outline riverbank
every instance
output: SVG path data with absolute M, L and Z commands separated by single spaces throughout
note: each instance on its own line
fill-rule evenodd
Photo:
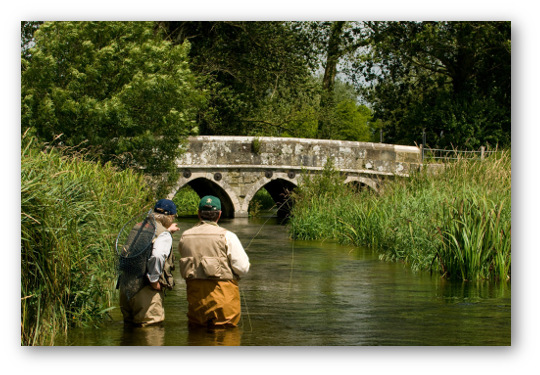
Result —
M 290 233 L 293 238 L 312 240 L 336 239 L 343 243 L 370 247 L 379 253 L 380 259 L 406 263 L 415 270 L 425 270 L 439 273 L 446 278 L 462 280 L 509 280 L 511 276 L 511 156 L 509 150 L 491 156 L 482 162 L 462 159 L 446 164 L 445 168 L 436 173 L 430 173 L 425 169 L 414 174 L 408 179 L 386 180 L 378 193 L 367 190 L 356 192 L 342 185 L 340 175 L 329 166 L 322 175 L 310 178 L 295 194 L 295 204 L 290 222 Z
M 153 197 L 142 176 L 128 170 L 119 172 L 109 164 L 102 165 L 85 159 L 82 155 L 74 154 L 54 148 L 47 148 L 29 135 L 22 136 L 21 155 L 21 345 L 51 345 L 55 335 L 72 327 L 86 326 L 106 316 L 108 310 L 113 307 L 116 277 L 116 256 L 114 245 L 118 230 L 127 219 L 151 205 Z

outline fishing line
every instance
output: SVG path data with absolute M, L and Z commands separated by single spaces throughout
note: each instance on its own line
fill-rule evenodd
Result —
M 253 241 L 260 233 L 262 229 L 267 223 L 270 219 L 275 218 L 272 216 L 270 216 L 261 226 L 258 231 L 252 238 L 248 244 L 245 248 L 247 250 Z M 291 196 L 289 196 L 278 208 L 276 204 L 269 209 L 270 210 L 274 209 L 274 207 L 277 207 L 278 211 L 293 197 Z
M 243 300 L 246 312 L 246 316 L 247 316 L 250 328 L 249 332 L 253 332 L 253 329 L 249 312 L 247 304 L 246 298 L 240 298 Z M 242 296 L 244 294 L 242 290 L 241 292 Z M 244 322 L 242 319 L 242 326 Z
M 291 243 L 291 267 L 289 279 L 288 293 L 287 295 L 289 298 L 290 294 L 292 285 L 292 280 L 294 265 L 294 240 L 292 240 Z
M 241 298 L 243 300 L 246 312 L 246 316 L 247 316 L 250 327 L 250 332 L 254 331 L 253 330 L 253 329 L 250 316 L 246 298 L 242 298 L 245 294 L 243 290 L 239 288 L 241 294 Z M 263 227 L 267 224 L 270 219 L 275 218 L 271 215 L 260 227 L 256 234 L 253 236 L 248 244 L 245 248 L 246 251 L 249 248 L 251 244 L 254 240 L 260 233 L 261 232 Z M 292 197 L 290 194 L 289 196 L 278 208 L 278 212 Z M 293 242 L 293 261 L 294 259 L 294 240 Z M 277 207 L 277 204 L 276 204 L 269 209 L 271 210 L 275 208 L 273 207 Z M 291 273 L 290 277 L 292 278 L 292 267 L 291 269 Z M 290 289 L 289 292 L 290 294 Z

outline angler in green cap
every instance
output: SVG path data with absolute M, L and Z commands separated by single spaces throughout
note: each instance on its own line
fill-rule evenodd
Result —
M 180 262 L 180 273 L 186 281 L 186 286 L 188 306 L 188 319 L 190 326 L 217 327 L 236 327 L 240 321 L 241 311 L 240 296 L 238 284 L 240 277 L 248 273 L 250 266 L 249 259 L 236 234 L 221 227 L 217 223 L 221 216 L 221 202 L 216 196 L 204 196 L 200 201 L 198 214 L 200 222 L 192 228 L 185 231 L 182 236 L 179 243 Z

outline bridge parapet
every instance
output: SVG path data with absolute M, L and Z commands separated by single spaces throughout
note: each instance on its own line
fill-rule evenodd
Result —
M 323 169 L 328 159 L 332 159 L 334 167 L 342 172 L 351 171 L 377 174 L 400 175 L 407 176 L 410 171 L 419 167 L 421 162 L 421 156 L 419 147 L 386 144 L 331 140 L 326 140 L 295 138 L 260 137 L 220 136 L 199 136 L 189 138 L 189 142 L 183 155 L 178 161 L 179 168 L 200 167 L 206 166 L 210 168 L 221 167 L 261 168 L 280 169 L 284 168 L 315 170 Z
M 291 190 L 301 182 L 302 171 L 315 172 L 323 170 L 328 160 L 332 160 L 334 168 L 347 175 L 345 183 L 355 182 L 377 189 L 380 176 L 397 176 L 408 177 L 410 171 L 420 168 L 421 156 L 419 147 L 375 143 L 295 138 L 226 136 L 199 136 L 190 137 L 183 154 L 177 161 L 178 168 L 182 171 L 182 175 L 169 197 L 174 196 L 179 189 L 188 184 L 200 195 L 213 194 L 221 198 L 225 216 L 247 217 L 249 203 L 259 189 L 266 188 L 278 204 L 284 191 Z

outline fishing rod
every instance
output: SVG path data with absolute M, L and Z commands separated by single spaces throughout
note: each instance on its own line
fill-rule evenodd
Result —
M 268 222 L 268 221 L 274 217 L 271 216 L 262 224 L 257 232 L 251 239 L 245 249 L 246 250 L 248 249 L 254 240 L 259 235 L 263 228 Z M 250 316 L 246 298 L 240 298 L 243 300 L 246 312 L 246 314 L 249 324 L 251 333 L 253 329 Z M 291 269 L 289 285 L 289 295 L 290 293 L 290 286 L 292 283 L 292 266 L 294 263 L 294 240 L 292 243 L 292 252 Z M 289 194 L 288 198 L 278 206 L 277 203 L 269 209 L 271 210 L 277 207 L 278 212 L 293 196 Z M 241 295 L 245 295 L 243 289 L 239 288 Z
M 251 239 L 247 246 L 246 245 L 245 249 L 248 249 L 251 244 L 255 238 L 259 235 L 262 229 L 267 223 L 267 222 L 274 217 L 271 216 L 263 223 L 257 232 Z M 275 208 L 276 206 L 278 211 L 293 197 L 290 194 L 287 199 L 282 203 L 281 203 L 279 207 L 277 207 L 277 204 L 277 203 L 273 205 L 270 209 L 271 210 Z

